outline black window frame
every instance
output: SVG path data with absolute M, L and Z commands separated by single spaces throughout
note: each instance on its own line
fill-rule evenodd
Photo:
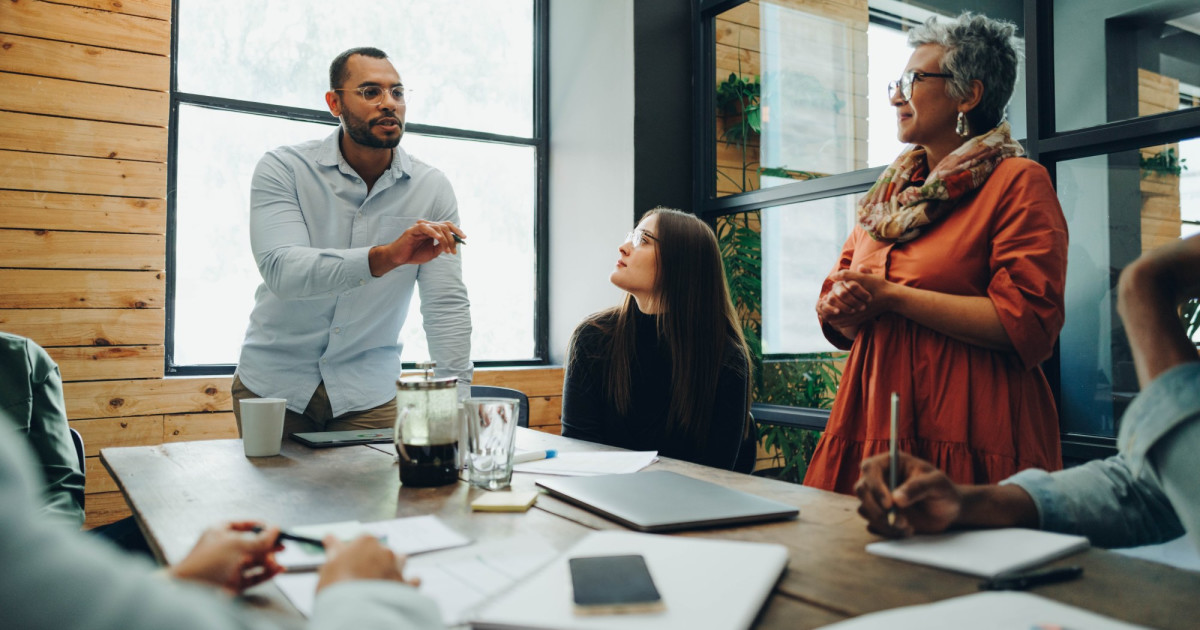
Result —
M 548 201 L 549 132 L 549 0 L 531 0 L 533 6 L 534 38 L 532 66 L 533 78 L 533 134 L 530 138 L 433 125 L 406 122 L 405 131 L 419 135 L 535 148 L 535 170 L 536 174 L 534 220 L 535 265 L 536 271 L 534 320 L 534 356 L 528 359 L 510 360 L 475 360 L 476 368 L 538 366 L 549 364 L 549 244 Z M 179 365 L 174 362 L 175 325 L 177 182 L 178 123 L 180 106 L 185 105 L 336 126 L 339 121 L 326 110 L 317 110 L 179 92 L 177 76 L 178 68 L 179 0 L 172 1 L 171 34 L 170 104 L 168 140 L 166 256 L 165 353 L 165 376 L 227 375 L 235 372 L 236 364 Z M 405 362 L 403 369 L 415 369 L 414 363 Z
M 1053 0 L 1024 0 L 1024 18 L 1027 137 L 1025 141 L 1027 156 L 1045 166 L 1056 185 L 1056 167 L 1059 162 L 1162 144 L 1200 136 L 1200 107 L 1123 120 L 1059 132 L 1055 126 Z M 693 159 L 693 204 L 696 214 L 711 224 L 721 216 L 867 191 L 885 167 L 875 167 L 716 198 L 714 177 L 710 176 L 716 160 L 715 107 L 713 96 L 716 89 L 716 16 L 749 0 L 696 0 L 693 33 L 693 54 L 697 62 L 696 79 L 693 83 L 693 136 L 696 148 Z M 823 431 L 830 411 L 826 410 L 754 403 L 752 410 L 757 421 Z M 1064 461 L 1085 461 L 1116 453 L 1116 437 L 1065 432 L 1061 434 Z M 1059 362 L 1060 348 L 1057 342 L 1053 354 L 1042 366 L 1062 414 Z

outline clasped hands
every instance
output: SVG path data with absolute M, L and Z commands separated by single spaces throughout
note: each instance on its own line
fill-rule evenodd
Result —
M 894 285 L 884 277 L 868 273 L 866 267 L 861 266 L 855 271 L 845 269 L 834 273 L 831 277 L 833 283 L 831 289 L 823 295 L 817 304 L 816 310 L 820 319 L 836 329 L 849 339 L 853 339 L 862 324 L 884 312 L 890 310 L 891 290 Z
M 231 593 L 238 593 L 272 578 L 284 569 L 275 561 L 274 553 L 283 549 L 278 542 L 279 528 L 275 526 L 265 527 L 257 534 L 252 529 L 261 524 L 253 522 L 230 522 L 211 528 L 203 533 L 190 553 L 181 561 L 168 569 L 168 574 L 174 578 L 204 583 L 221 588 Z M 332 536 L 323 539 L 327 560 L 320 570 L 317 590 L 341 581 L 366 579 L 398 581 L 417 586 L 418 580 L 405 580 L 402 575 L 405 558 L 399 557 L 373 537 L 366 535 L 345 544 Z

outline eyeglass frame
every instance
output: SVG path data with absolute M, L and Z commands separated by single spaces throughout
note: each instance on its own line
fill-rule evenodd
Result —
M 631 243 L 634 248 L 637 248 L 646 243 L 648 238 L 652 242 L 659 242 L 658 238 L 645 230 L 638 228 L 628 233 L 624 242 Z
M 406 89 L 403 85 L 399 84 L 385 88 L 380 85 L 373 84 L 352 88 L 335 88 L 330 91 L 337 92 L 357 92 L 360 97 L 365 102 L 370 105 L 377 105 L 383 102 L 384 95 L 390 93 L 394 101 L 398 103 L 405 103 Z M 368 98 L 365 94 L 365 90 L 371 90 L 378 89 L 381 91 L 379 97 L 373 100 Z M 399 95 L 395 94 L 398 90 Z
M 935 78 L 945 78 L 949 79 L 955 76 L 951 73 L 939 73 L 925 72 L 914 70 L 909 70 L 903 74 L 899 80 L 889 82 L 888 87 L 888 91 L 889 99 L 894 99 L 897 88 L 904 103 L 911 101 L 913 85 L 918 82 L 930 77 Z M 907 82 L 907 89 L 904 88 Z

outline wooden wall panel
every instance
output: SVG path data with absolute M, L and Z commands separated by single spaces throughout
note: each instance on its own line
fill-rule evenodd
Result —
M 85 461 L 85 495 L 98 493 L 119 491 L 119 488 L 101 461 L 99 457 L 88 457 Z M 85 500 L 85 512 L 86 510 L 86 498 Z
M 240 437 L 238 433 L 234 415 L 232 411 L 220 413 L 190 414 L 169 415 L 165 417 L 163 438 L 164 442 L 171 442 L 201 440 L 236 439 Z
M 164 369 L 164 348 L 160 345 L 155 346 L 99 346 L 56 348 L 47 348 L 48 353 L 59 366 L 63 381 L 88 381 L 122 379 L 156 379 L 162 377 Z
M 86 502 L 86 516 L 84 528 L 89 529 L 114 522 L 128 517 L 132 514 L 121 492 L 105 492 L 87 495 Z
M 0 84 L 6 87 L 0 91 L 0 109 L 53 116 L 164 127 L 168 124 L 169 98 L 167 93 L 100 85 L 89 85 L 85 99 L 68 97 L 79 90 L 79 84 L 73 81 L 0 72 Z M 6 6 L 6 2 L 0 2 L 0 7 Z
M 166 56 L 170 53 L 170 24 L 138 16 L 34 0 L 7 0 L 0 3 L 0 24 L 5 32 L 54 40 L 70 41 L 75 43 L 143 52 Z
M 162 234 L 166 232 L 166 199 L 141 199 L 50 193 L 39 191 L 18 191 L 0 190 L 0 227 L 11 228 L 46 229 Z M 165 154 L 165 134 L 163 138 Z
M 63 383 L 68 416 L 72 419 L 225 411 L 232 411 L 229 387 L 230 377 L 192 377 L 163 379 Z
M 77 268 L 123 270 L 165 270 L 165 236 L 149 234 L 124 234 L 0 229 L 0 251 L 5 251 L 5 265 L 27 268 Z
M 44 347 L 67 346 L 163 345 L 165 326 L 165 311 L 161 309 L 72 309 L 68 310 L 28 309 L 0 309 L 0 330 L 35 339 Z
M 0 150 L 0 188 L 133 197 L 164 198 L 166 193 L 166 164 Z
M 23 74 L 44 76 L 90 83 L 120 86 L 162 91 L 169 91 L 170 65 L 168 57 L 131 52 L 0 33 L 0 70 Z
M 507 387 L 521 391 L 531 398 L 537 396 L 562 396 L 563 370 L 560 366 L 546 368 L 508 368 L 481 370 L 476 370 L 473 380 L 473 384 Z
M 151 271 L 69 271 L 0 269 L 0 283 L 5 289 L 0 295 L 0 308 L 162 308 L 165 298 L 164 273 Z
M 554 396 L 530 397 L 530 427 L 532 428 L 561 425 L 562 405 L 562 399 L 560 395 Z
M 164 417 L 160 415 L 150 416 L 126 417 L 71 421 L 69 425 L 79 431 L 84 443 L 86 456 L 91 457 L 97 456 L 102 448 L 161 444 L 164 440 Z
M 92 157 L 161 162 L 166 162 L 167 132 L 166 128 L 72 119 L 7 112 L 0 112 L 0 149 L 22 151 L 36 147 L 39 152 Z
M 171 0 L 55 0 L 59 3 L 63 4 L 108 11 L 163 20 L 169 20 L 171 16 Z

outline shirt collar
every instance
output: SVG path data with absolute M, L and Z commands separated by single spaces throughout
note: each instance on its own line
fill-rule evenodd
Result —
M 318 152 L 317 163 L 323 166 L 336 167 L 345 173 L 350 174 L 354 172 L 352 167 L 346 162 L 340 151 L 339 142 L 342 129 L 339 125 L 323 142 Z M 398 145 L 393 151 L 393 159 L 389 170 L 396 180 L 409 177 L 412 171 L 412 158 Z

